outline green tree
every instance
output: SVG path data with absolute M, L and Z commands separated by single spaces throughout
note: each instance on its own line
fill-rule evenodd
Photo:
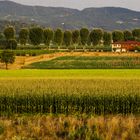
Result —
M 4 40 L 5 38 L 3 33 L 0 33 L 0 40 Z
M 15 49 L 17 48 L 17 41 L 15 39 L 11 39 L 7 41 L 6 49 L 12 49 L 10 50 Z
M 78 44 L 80 40 L 80 34 L 79 30 L 76 30 L 72 31 L 72 43 L 74 44 Z
M 110 46 L 112 42 L 112 34 L 109 32 L 104 32 L 103 37 L 103 41 L 105 46 Z
M 59 46 L 58 47 L 59 49 L 60 45 L 62 45 L 63 41 L 63 35 L 64 37 L 63 31 L 59 28 L 55 31 L 54 36 L 54 43 Z
M 86 28 L 82 28 L 80 31 L 80 37 L 82 45 L 86 45 L 88 41 L 89 34 L 89 30 Z
M 113 42 L 122 41 L 124 40 L 124 35 L 122 31 L 117 30 L 112 32 L 112 36 Z
M 127 30 L 126 30 L 122 33 L 124 33 L 124 40 L 126 41 L 133 40 L 133 36 L 131 31 Z
M 52 29 L 48 28 L 44 29 L 44 41 L 45 45 L 50 46 L 50 43 L 53 39 L 54 33 Z
M 33 44 L 35 46 L 40 45 L 42 43 L 43 39 L 43 29 L 40 27 L 32 27 L 31 29 L 30 27 L 29 34 L 29 38 L 31 42 L 31 44 Z
M 73 31 L 72 32 L 72 43 L 74 46 L 76 51 L 76 46 L 79 44 L 80 40 L 80 31 L 79 30 L 75 30 Z
M 64 43 L 66 46 L 70 46 L 72 42 L 72 32 L 70 31 L 65 31 L 64 34 L 64 40 L 63 38 Z
M 136 40 L 140 40 L 140 29 L 134 29 L 133 31 L 132 29 L 132 34 L 135 39 Z
M 29 37 L 29 30 L 26 28 L 22 28 L 19 33 L 19 41 L 21 45 L 26 45 L 27 42 Z
M 8 64 L 13 64 L 15 61 L 15 55 L 13 51 L 8 50 L 4 50 L 1 54 L 0 56 L 2 64 L 3 63 L 5 63 L 6 69 L 8 69 Z
M 93 29 L 90 34 L 90 39 L 93 45 L 95 46 L 100 44 L 103 37 L 103 31 L 100 29 Z
M 8 26 L 10 27 L 6 27 L 4 30 L 4 32 L 5 38 L 8 40 L 16 38 L 15 37 L 15 30 L 13 26 Z
M 89 35 L 87 43 L 88 46 L 91 46 L 92 42 L 90 36 L 91 35 Z

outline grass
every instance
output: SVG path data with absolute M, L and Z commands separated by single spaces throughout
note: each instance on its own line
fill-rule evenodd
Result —
M 24 69 L 22 70 L 1 70 L 0 73 L 0 79 L 4 79 L 5 78 L 9 79 L 13 78 L 17 79 L 18 78 L 33 78 L 57 79 L 103 79 L 114 78 L 118 78 L 123 79 L 121 78 L 128 79 L 139 79 L 140 77 L 140 70 L 138 69 L 134 70 L 136 69 L 117 69 L 118 70 L 112 69 L 104 69 L 106 70 L 100 69 L 90 70 L 86 69 L 82 69 L 64 70 L 34 70 Z
M 64 56 L 48 61 L 36 62 L 31 64 L 27 66 L 25 66 L 25 68 L 34 69 L 140 69 L 140 57 L 138 56 Z

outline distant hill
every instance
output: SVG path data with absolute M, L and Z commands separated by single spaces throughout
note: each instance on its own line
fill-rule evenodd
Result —
M 55 28 L 59 27 L 67 29 L 74 29 L 84 27 L 92 28 L 95 27 L 102 28 L 107 30 L 122 29 L 130 29 L 138 27 L 140 27 L 140 12 L 133 11 L 128 9 L 111 7 L 97 8 L 87 8 L 83 10 L 72 9 L 68 8 L 56 7 L 52 7 L 32 6 L 28 6 L 9 1 L 0 1 L 0 20 L 11 21 L 9 20 L 15 21 L 13 20 L 18 21 L 22 23 L 31 23 L 33 22 L 39 24 L 43 26 L 49 26 Z M 62 23 L 66 23 L 63 26 Z

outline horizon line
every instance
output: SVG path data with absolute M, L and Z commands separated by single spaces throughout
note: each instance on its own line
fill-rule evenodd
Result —
M 29 4 L 25 4 L 18 2 L 17 2 L 10 0 L 0 0 L 0 2 L 7 2 L 5 1 L 10 2 L 18 4 L 25 6 L 38 7 L 44 7 L 48 8 L 46 7 L 55 8 L 65 8 L 77 10 L 81 11 L 85 9 L 96 8 L 120 8 L 129 10 L 137 12 L 140 12 L 140 9 L 139 11 L 137 10 L 125 7 L 117 6 L 100 6 L 102 7 L 98 6 L 96 7 L 92 7 L 88 6 L 90 7 L 80 8 L 75 8 L 69 7 L 65 6 L 67 7 L 61 6 L 49 6 L 37 5 Z

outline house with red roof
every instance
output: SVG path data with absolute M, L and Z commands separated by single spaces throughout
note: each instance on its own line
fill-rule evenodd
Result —
M 138 41 L 120 41 L 112 43 L 112 51 L 115 52 L 122 52 L 135 51 L 137 47 L 140 47 L 140 42 Z

